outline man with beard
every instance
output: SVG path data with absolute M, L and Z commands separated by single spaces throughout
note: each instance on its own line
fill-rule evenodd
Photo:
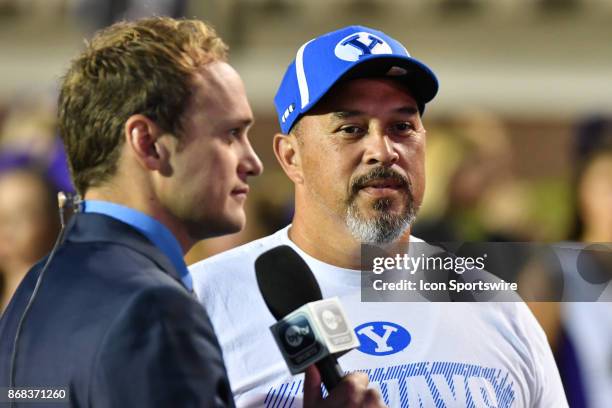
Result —
M 215 330 L 219 334 L 230 381 L 238 406 L 302 406 L 302 390 L 309 391 L 312 385 L 289 373 L 268 329 L 275 321 L 258 290 L 253 265 L 259 254 L 279 245 L 289 245 L 308 263 L 321 287 L 324 298 L 338 295 L 360 340 L 360 348 L 343 356 L 339 362 L 345 370 L 367 372 L 372 387 L 378 389 L 389 406 L 428 407 L 438 406 L 561 407 L 567 405 L 556 367 L 544 334 L 524 303 L 366 303 L 361 301 L 361 244 L 417 243 L 422 241 L 410 235 L 410 228 L 423 197 L 425 184 L 424 161 L 426 134 L 421 118 L 426 104 L 434 98 L 439 85 L 433 71 L 409 55 L 404 46 L 380 31 L 358 26 L 351 26 L 313 39 L 302 46 L 286 72 L 275 99 L 282 133 L 275 135 L 273 145 L 277 159 L 295 187 L 295 213 L 292 224 L 274 234 L 216 256 L 192 266 L 196 290 L 210 313 Z

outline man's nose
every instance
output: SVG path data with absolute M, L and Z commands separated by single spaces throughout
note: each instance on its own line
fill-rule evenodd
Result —
M 263 172 L 264 168 L 263 164 L 251 145 L 249 141 L 247 140 L 244 147 L 244 154 L 241 160 L 239 168 L 240 177 L 244 176 L 245 180 L 249 176 L 258 176 Z
M 395 163 L 399 160 L 399 153 L 395 150 L 393 142 L 383 131 L 373 131 L 365 139 L 366 145 L 364 155 L 364 162 L 369 165 L 381 164 L 384 166 L 389 166 Z

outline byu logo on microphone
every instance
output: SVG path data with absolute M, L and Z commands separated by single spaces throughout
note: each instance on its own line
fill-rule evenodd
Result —
M 345 61 L 353 62 L 366 55 L 377 54 L 392 54 L 392 49 L 388 44 L 379 37 L 367 32 L 359 32 L 346 37 L 337 43 L 334 52 L 337 57 Z
M 399 352 L 406 348 L 411 343 L 411 337 L 409 332 L 404 328 L 397 324 L 389 322 L 368 322 L 355 328 L 355 331 L 359 338 L 361 345 L 358 350 L 364 353 L 372 355 L 379 356 L 394 354 Z

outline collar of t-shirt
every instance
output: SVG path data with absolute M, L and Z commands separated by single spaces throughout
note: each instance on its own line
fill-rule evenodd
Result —
M 361 271 L 359 270 L 344 268 L 329 264 L 313 257 L 301 249 L 298 245 L 293 242 L 289 236 L 289 231 L 292 226 L 291 224 L 276 233 L 281 242 L 292 247 L 306 262 L 310 267 L 318 282 L 324 283 L 324 287 L 328 286 L 333 289 L 335 293 L 343 294 L 352 292 L 355 288 L 360 288 L 362 284 L 361 279 Z M 424 241 L 414 236 L 410 235 L 409 242 L 414 243 L 424 243 Z
M 97 200 L 84 200 L 82 210 L 85 213 L 97 213 L 106 215 L 127 224 L 131 226 L 140 232 L 146 237 L 168 257 L 179 274 L 182 282 L 189 291 L 192 291 L 193 285 L 192 278 L 184 261 L 182 250 L 178 242 L 171 232 L 163 224 L 151 217 L 137 210 L 125 206 L 110 202 Z

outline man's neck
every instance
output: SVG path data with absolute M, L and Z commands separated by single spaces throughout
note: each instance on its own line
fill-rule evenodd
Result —
M 342 268 L 359 270 L 361 266 L 361 243 L 353 237 L 342 220 L 332 219 L 323 222 L 308 211 L 301 211 L 297 208 L 288 234 L 290 239 L 301 249 L 309 255 L 320 261 Z M 410 231 L 408 230 L 397 242 L 409 242 Z
M 97 187 L 88 189 L 85 195 L 85 200 L 97 200 L 110 202 L 134 209 L 153 218 L 161 223 L 170 231 L 180 244 L 183 254 L 187 253 L 195 243 L 189 236 L 184 226 L 174 217 L 169 214 L 152 195 L 144 194 L 140 192 L 132 194 L 128 192 L 123 193 L 114 188 L 111 192 L 110 189 L 103 187 Z
M 307 225 L 298 218 L 294 218 L 293 223 L 289 231 L 289 237 L 298 247 L 311 256 L 323 262 L 340 267 L 350 269 L 359 269 L 360 265 L 360 244 L 351 237 L 345 237 L 341 232 L 337 231 L 330 236 L 324 228 L 319 229 L 316 225 Z

